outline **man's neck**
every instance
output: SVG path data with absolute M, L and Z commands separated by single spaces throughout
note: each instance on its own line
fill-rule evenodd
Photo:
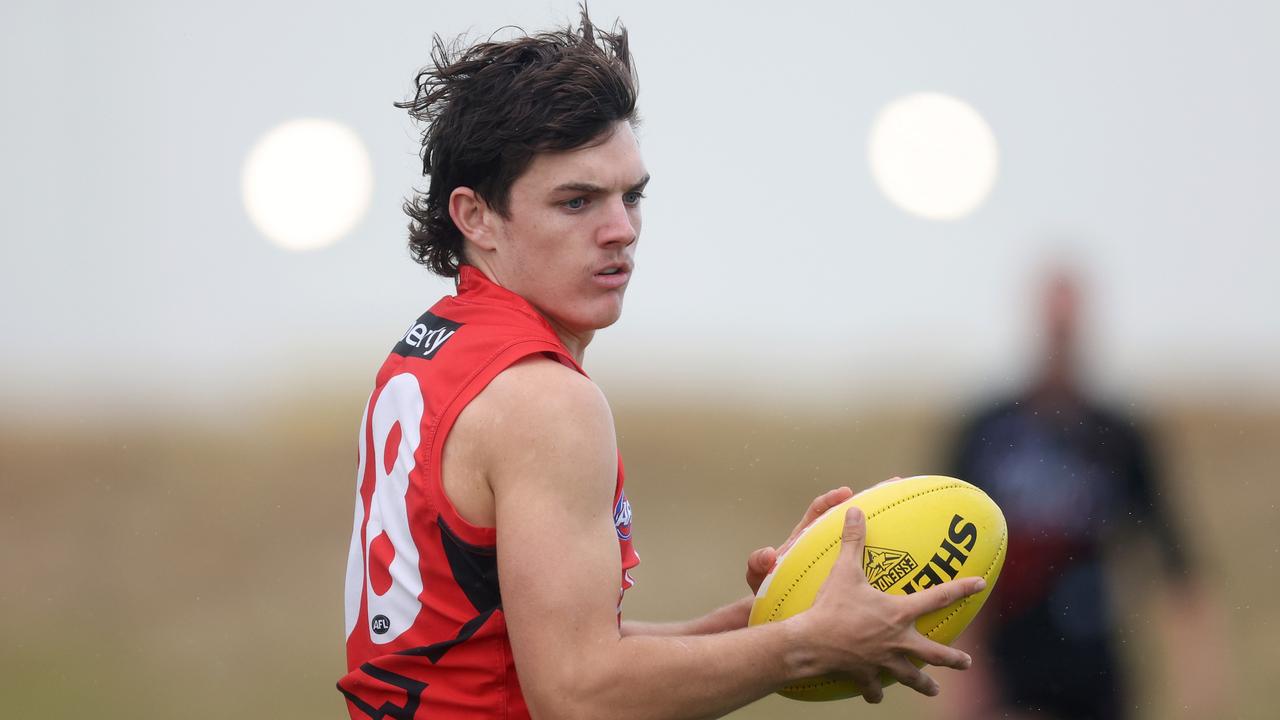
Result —
M 594 330 L 576 333 L 563 326 L 531 302 L 530 306 L 544 318 L 556 334 L 571 356 L 579 366 L 583 365 L 586 348 L 594 337 Z M 468 263 L 482 274 L 491 282 L 500 287 L 505 287 L 495 271 L 482 257 Z
M 585 350 L 594 336 L 594 331 L 588 331 L 584 333 L 575 333 L 565 328 L 544 313 L 538 312 L 543 315 L 571 356 L 581 367 L 584 363 Z

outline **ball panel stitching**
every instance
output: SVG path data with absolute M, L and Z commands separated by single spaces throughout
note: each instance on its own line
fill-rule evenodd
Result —
M 825 546 L 797 577 L 778 599 L 766 620 L 773 621 L 787 598 L 800 583 L 815 564 L 840 542 L 840 537 Z M 964 483 L 953 483 L 914 493 L 899 499 L 867 515 L 868 520 L 907 501 L 932 493 L 944 490 L 956 489 L 981 492 L 978 488 Z M 802 680 L 785 686 L 784 689 L 790 692 L 814 690 L 842 684 L 848 680 L 823 679 L 819 681 L 813 680 Z M 1007 548 L 1007 526 L 1002 533 L 999 550 L 983 574 L 984 577 L 1004 554 Z M 946 623 L 969 602 L 970 598 L 965 598 L 958 607 L 925 634 L 930 635 Z
M 923 634 L 927 637 L 932 638 L 933 633 L 940 629 L 954 618 L 954 616 L 967 606 L 974 597 L 972 595 L 965 598 L 946 616 L 926 632 Z M 990 573 L 996 562 L 1002 559 L 1007 549 L 1007 525 L 1001 536 L 998 550 L 987 567 L 980 576 L 985 578 Z
M 786 589 L 771 609 L 766 621 L 770 622 L 776 619 L 781 607 L 792 592 L 807 575 L 809 570 L 840 542 L 840 538 L 836 538 L 820 550 L 813 559 Z M 913 499 L 944 490 L 955 489 L 978 491 L 975 487 L 958 483 L 953 483 L 917 492 L 899 499 L 890 504 L 878 509 L 867 516 L 868 520 L 896 506 Z

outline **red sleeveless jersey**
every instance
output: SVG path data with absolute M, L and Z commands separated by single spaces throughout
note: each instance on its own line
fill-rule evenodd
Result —
M 348 673 L 337 682 L 353 719 L 446 720 L 457 718 L 528 718 L 509 643 L 498 585 L 495 529 L 471 525 L 458 514 L 446 496 L 441 479 L 441 458 L 446 437 L 462 409 L 501 372 L 522 358 L 541 353 L 583 373 L 543 317 L 522 298 L 492 283 L 479 270 L 463 265 L 456 297 L 444 297 L 408 329 L 379 371 L 360 428 L 355 510 L 345 587 Z M 640 562 L 631 543 L 631 509 L 623 491 L 624 472 L 619 458 L 613 512 L 623 567 L 619 598 L 632 583 L 628 571 Z

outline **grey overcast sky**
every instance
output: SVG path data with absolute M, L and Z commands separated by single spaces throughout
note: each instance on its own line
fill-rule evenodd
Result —
M 1040 268 L 1065 256 L 1088 270 L 1095 364 L 1106 383 L 1137 393 L 1168 390 L 1280 399 L 1280 226 L 1276 206 L 1280 160 L 1280 6 L 1270 2 L 603 2 L 591 4 L 598 23 L 620 16 L 630 30 L 641 81 L 642 145 L 652 176 L 637 270 L 622 323 L 598 335 L 587 365 L 608 387 L 662 388 L 724 396 L 860 396 L 891 386 L 968 394 L 1005 385 L 1022 372 L 1034 339 L 1030 298 Z M 24 407 L 135 395 L 180 404 L 315 382 L 371 383 L 373 371 L 410 320 L 451 286 L 412 264 L 404 248 L 403 197 L 420 182 L 415 130 L 392 102 L 408 96 L 433 34 L 483 36 L 506 24 L 541 30 L 574 16 L 573 2 L 71 2 L 6 0 L 0 12 L 3 127 L 0 393 Z M 375 182 L 371 212 L 340 244 L 304 254 L 280 250 L 257 234 L 240 203 L 240 171 L 252 143 L 277 124 L 299 117 L 331 118 L 356 130 L 371 153 Z M 988 120 L 1000 146 L 1000 175 L 986 204 L 964 220 L 938 223 L 909 216 L 881 196 L 867 170 L 867 133 L 878 109 L 902 94 L 939 91 L 967 100 Z

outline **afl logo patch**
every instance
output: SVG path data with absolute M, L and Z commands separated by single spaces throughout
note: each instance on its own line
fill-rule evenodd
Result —
M 391 627 L 389 617 L 380 614 L 373 617 L 371 621 L 371 628 L 374 633 L 380 635 L 388 633 Z
M 617 535 L 620 540 L 629 540 L 631 537 L 632 507 L 623 492 L 615 506 L 613 517 Z

